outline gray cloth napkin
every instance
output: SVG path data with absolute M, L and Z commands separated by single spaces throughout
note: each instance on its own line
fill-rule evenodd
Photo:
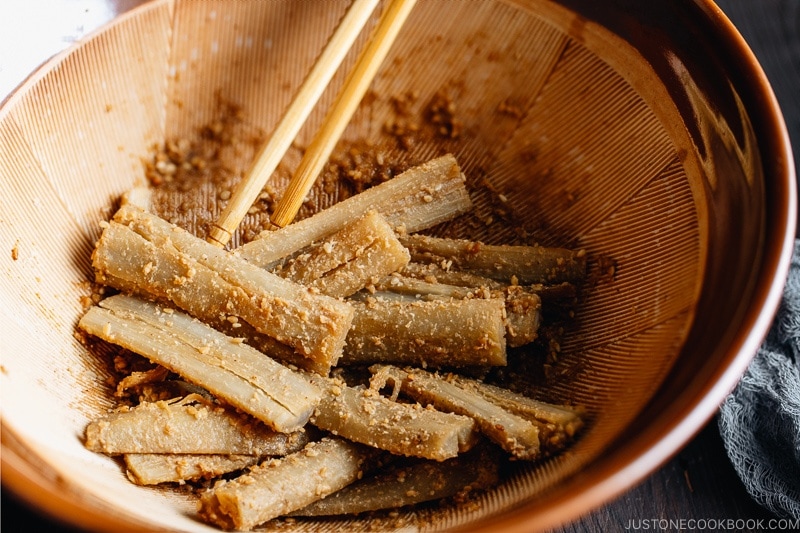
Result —
M 759 503 L 780 517 L 800 519 L 800 240 L 796 240 L 790 270 L 781 305 L 770 331 L 738 385 L 722 404 L 718 417 L 719 428 L 728 456 L 750 495 Z

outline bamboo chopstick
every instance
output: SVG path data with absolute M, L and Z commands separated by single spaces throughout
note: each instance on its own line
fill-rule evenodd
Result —
M 302 203 L 304 198 L 314 183 L 386 56 L 399 31 L 417 0 L 391 0 L 381 18 L 370 41 L 361 54 L 318 133 L 307 149 L 284 194 L 272 215 L 271 222 L 278 227 L 284 227 L 293 220 Z
M 261 149 L 249 171 L 237 188 L 218 220 L 210 229 L 208 241 L 220 247 L 225 246 L 283 157 L 357 37 L 360 33 L 380 0 L 354 0 L 334 33 L 268 141 Z

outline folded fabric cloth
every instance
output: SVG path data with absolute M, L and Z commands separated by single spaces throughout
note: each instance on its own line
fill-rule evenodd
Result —
M 800 519 L 800 240 L 797 239 L 782 302 L 775 320 L 766 338 L 738 385 L 721 406 L 718 418 L 719 429 L 729 458 L 750 495 L 759 503 L 780 517 Z

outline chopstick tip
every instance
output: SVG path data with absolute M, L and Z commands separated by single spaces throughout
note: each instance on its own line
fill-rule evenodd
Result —
M 224 248 L 230 240 L 233 234 L 217 224 L 213 224 L 210 229 L 207 241 L 212 244 L 221 248 Z

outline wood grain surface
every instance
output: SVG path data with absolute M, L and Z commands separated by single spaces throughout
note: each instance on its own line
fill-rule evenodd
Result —
M 689 521 L 739 520 L 737 531 L 759 530 L 758 521 L 763 525 L 773 516 L 750 499 L 727 458 L 717 427 L 717 419 L 712 419 L 690 443 L 672 459 L 643 482 L 622 496 L 578 520 L 555 531 L 573 533 L 632 531 L 676 531 L 683 519 L 683 524 L 703 524 Z M 717 0 L 718 4 L 738 28 L 758 58 L 770 81 L 781 105 L 795 150 L 795 162 L 800 159 L 800 32 L 800 0 Z M 78 533 L 75 529 L 42 515 L 19 501 L 5 489 L 2 493 L 0 520 L 4 532 L 43 531 L 58 533 Z M 122 2 L 121 12 L 137 2 Z

